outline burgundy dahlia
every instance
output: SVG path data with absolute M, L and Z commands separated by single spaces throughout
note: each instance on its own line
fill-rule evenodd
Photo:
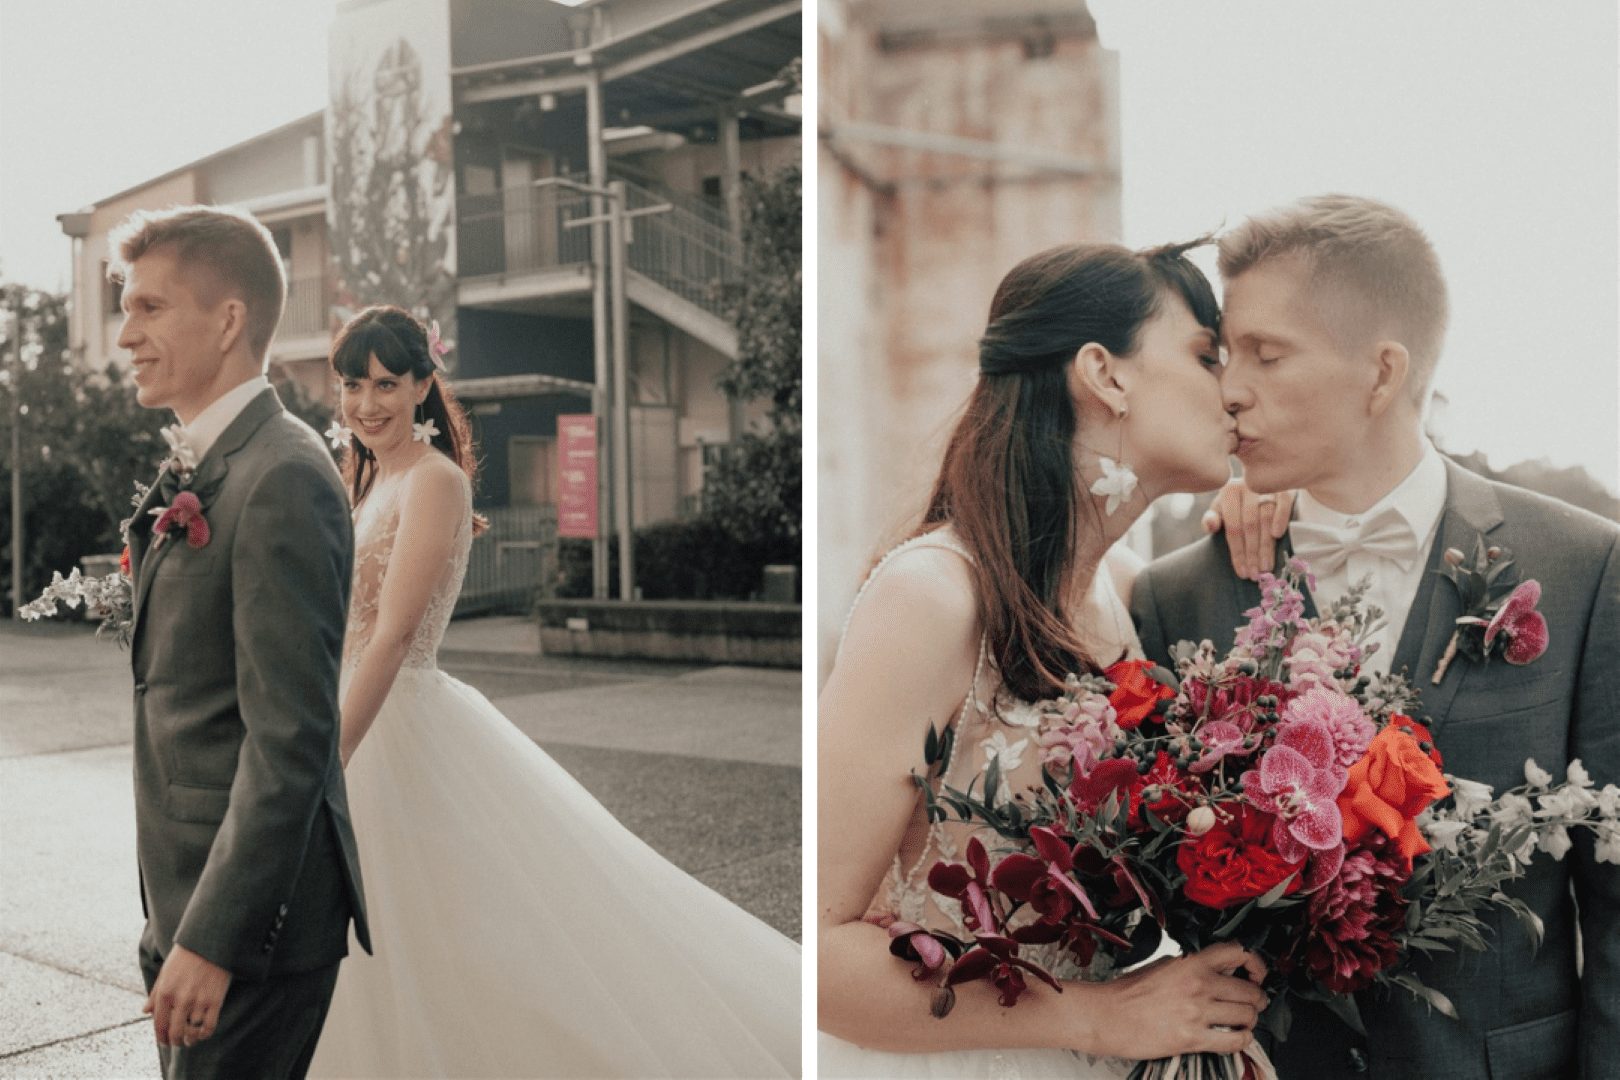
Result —
M 1338 875 L 1310 897 L 1308 912 L 1309 933 L 1305 935 L 1303 962 L 1305 971 L 1328 990 L 1350 994 L 1370 986 L 1378 972 L 1394 965 L 1399 950 L 1393 936 L 1404 923 L 1407 902 L 1399 892 L 1408 875 L 1397 853 L 1382 839 L 1348 854 Z

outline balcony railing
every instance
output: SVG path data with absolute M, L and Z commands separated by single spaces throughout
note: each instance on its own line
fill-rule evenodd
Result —
M 462 196 L 458 201 L 458 272 L 465 277 L 532 272 L 591 263 L 591 229 L 565 227 L 567 221 L 590 216 L 590 197 L 549 179 L 491 194 Z
M 313 335 L 326 332 L 329 327 L 326 281 L 322 276 L 309 276 L 289 279 L 286 303 L 282 318 L 278 326 L 278 334 L 283 337 Z
M 566 226 L 570 221 L 590 216 L 591 195 L 567 187 L 565 181 L 548 179 L 489 195 L 464 196 L 458 200 L 458 264 L 462 277 L 529 272 L 590 264 L 592 229 Z M 695 200 L 625 182 L 629 210 L 669 204 L 670 210 L 633 219 L 628 267 L 708 312 L 723 317 L 722 287 L 740 277 L 741 257 L 737 240 L 724 225 L 724 214 Z

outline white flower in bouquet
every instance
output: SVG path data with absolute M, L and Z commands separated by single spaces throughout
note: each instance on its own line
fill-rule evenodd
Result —
M 1524 772 L 1527 782 L 1535 787 L 1550 787 L 1554 781 L 1552 775 L 1546 770 L 1537 765 L 1533 758 L 1528 758 L 1525 763 Z

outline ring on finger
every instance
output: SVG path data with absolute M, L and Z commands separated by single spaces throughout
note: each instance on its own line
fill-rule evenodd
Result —
M 1259 505 L 1266 506 L 1274 505 L 1277 501 L 1277 494 L 1265 494 L 1257 497 L 1255 502 Z

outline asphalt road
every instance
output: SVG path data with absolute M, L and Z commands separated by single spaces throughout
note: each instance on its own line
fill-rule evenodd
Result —
M 134 953 L 142 924 L 134 852 L 128 653 L 75 625 L 0 623 L 0 1077 L 152 1077 L 158 1072 L 150 1024 L 139 1012 L 144 996 Z M 532 656 L 530 625 L 517 620 L 480 620 L 452 625 L 441 666 L 486 695 L 631 829 L 670 860 L 790 936 L 800 938 L 801 887 L 800 680 L 798 672 L 556 660 Z

